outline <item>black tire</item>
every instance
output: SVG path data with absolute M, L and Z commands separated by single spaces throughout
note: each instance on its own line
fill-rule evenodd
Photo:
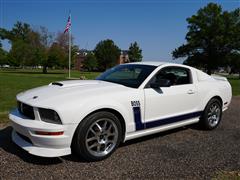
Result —
M 79 125 L 76 130 L 72 143 L 72 152 L 79 157 L 82 158 L 87 161 L 99 161 L 107 158 L 108 157 L 115 151 L 119 144 L 121 140 L 122 136 L 122 129 L 121 124 L 118 119 L 115 115 L 109 112 L 103 111 L 99 112 L 97 112 L 86 117 Z M 91 138 L 95 139 L 88 142 Z M 105 151 L 101 151 L 102 148 L 102 150 L 106 147 Z M 113 141 L 112 146 L 110 141 Z M 95 146 L 91 149 L 90 148 L 91 146 Z M 106 127 L 104 126 L 105 124 L 106 122 Z M 103 132 L 100 131 L 101 128 Z M 115 133 L 115 135 L 110 136 Z M 93 143 L 91 144 L 89 146 L 89 143 Z M 110 127 L 111 125 L 112 123 L 112 127 Z M 99 126 L 96 125 L 97 123 Z M 106 144 L 109 143 L 109 145 Z
M 204 111 L 200 119 L 200 124 L 203 129 L 208 130 L 212 130 L 216 128 L 219 124 L 221 120 L 222 116 L 222 104 L 218 99 L 214 98 L 210 100 L 206 106 Z M 211 109 L 211 107 L 213 111 L 214 107 L 218 108 L 219 110 L 217 114 L 217 112 L 211 113 L 212 112 Z M 215 118 L 211 118 L 215 115 L 216 119 Z M 211 114 L 213 115 L 210 115 Z

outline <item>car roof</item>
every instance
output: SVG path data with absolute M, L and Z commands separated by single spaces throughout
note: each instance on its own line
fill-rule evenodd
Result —
M 141 61 L 143 62 L 139 62 L 127 63 L 128 64 L 134 64 L 149 65 L 156 66 L 167 65 L 165 64 L 170 65 L 178 65 L 183 66 L 180 64 L 167 62 L 159 61 Z

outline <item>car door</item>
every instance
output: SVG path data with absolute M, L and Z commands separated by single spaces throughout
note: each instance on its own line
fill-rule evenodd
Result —
M 197 107 L 197 103 L 198 99 L 197 90 L 193 82 L 191 70 L 184 67 L 172 66 L 170 67 L 166 67 L 159 70 L 156 74 L 150 81 L 144 89 L 145 103 L 145 127 L 150 128 L 158 126 L 182 121 L 186 119 L 189 119 L 200 114 L 196 111 Z M 160 88 L 156 88 L 156 83 L 159 83 Z M 151 84 L 155 84 L 155 87 L 151 87 Z M 164 80 L 165 84 L 161 84 Z M 168 87 L 162 87 L 166 85 Z

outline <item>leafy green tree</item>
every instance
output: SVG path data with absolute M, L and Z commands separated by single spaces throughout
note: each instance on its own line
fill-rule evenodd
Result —
M 78 57 L 79 50 L 79 46 L 75 45 L 72 45 L 71 50 L 71 67 L 73 67 Z
M 28 34 L 32 31 L 29 24 L 25 23 L 24 23 L 17 21 L 17 22 L 10 31 L 3 28 L 0 28 L 0 35 L 1 39 L 8 39 L 11 43 L 15 41 L 22 40 L 25 42 L 29 42 L 30 38 L 29 40 Z
M 39 61 L 39 64 L 44 68 L 42 69 L 44 74 L 47 73 L 47 68 L 49 67 L 53 67 L 56 62 L 54 58 L 52 59 L 49 55 L 49 53 L 52 53 L 48 51 L 51 51 L 51 47 L 53 42 L 53 37 L 54 37 L 53 33 L 50 33 L 46 27 L 40 26 L 38 30 L 35 32 L 37 33 L 39 38 L 37 42 L 38 43 L 36 47 L 36 54 L 35 54 Z
M 2 47 L 1 41 L 0 43 L 0 65 L 8 64 L 7 59 L 7 53 Z
M 55 39 L 53 33 L 50 33 L 47 28 L 41 26 L 37 29 L 33 30 L 29 24 L 20 22 L 17 22 L 10 31 L 0 27 L 0 39 L 8 39 L 12 46 L 10 51 L 7 56 L 9 63 L 14 66 L 18 66 L 22 67 L 29 66 L 36 66 L 41 65 L 43 68 L 43 73 L 47 73 L 47 67 L 54 67 L 58 66 L 63 68 L 68 67 L 68 53 L 69 47 L 68 34 L 58 33 Z M 71 44 L 72 58 L 72 63 L 73 63 L 79 49 L 78 46 Z M 72 41 L 73 43 L 73 37 L 71 37 Z M 55 43 L 52 42 L 55 41 Z
M 40 36 L 40 42 L 45 48 L 49 48 L 52 44 L 54 40 L 54 33 L 49 32 L 47 28 L 43 26 L 40 26 L 36 31 L 36 33 L 37 31 Z
M 58 32 L 56 36 L 55 41 L 56 42 L 64 49 L 65 49 L 66 52 L 68 52 L 69 44 L 69 38 L 67 33 L 59 32 Z M 70 38 L 72 38 L 71 41 L 72 43 L 73 41 L 73 37 Z
M 234 73 L 238 73 L 239 75 L 239 80 L 240 78 L 240 53 L 238 52 L 236 52 L 232 54 L 228 57 L 229 63 L 229 67 L 230 65 L 231 70 L 230 74 Z
M 48 58 L 46 63 L 45 61 L 47 67 L 60 66 L 60 68 L 62 64 L 62 60 L 63 62 L 65 58 L 66 60 L 66 55 L 63 50 L 62 52 L 62 47 L 57 43 L 56 42 L 52 44 L 48 52 Z
M 32 30 L 28 35 L 29 41 L 28 45 L 32 46 L 31 47 L 29 53 L 28 51 L 29 59 L 27 65 L 30 66 L 37 66 L 42 64 L 40 63 L 44 60 L 41 58 L 47 58 L 46 54 L 47 50 L 47 47 L 43 44 L 41 39 L 42 33 L 41 35 L 38 31 L 34 31 Z
M 88 70 L 89 71 L 93 71 L 97 69 L 98 65 L 97 59 L 96 58 L 94 54 L 94 53 L 91 52 L 87 54 L 86 58 L 83 62 L 83 68 Z
M 14 26 L 12 30 L 10 32 L 10 38 L 8 38 L 12 41 L 21 39 L 22 40 L 25 42 L 29 42 L 31 40 L 29 36 L 29 33 L 33 32 L 32 31 L 32 30 L 29 24 L 25 23 L 22 23 L 18 21 Z
M 27 65 L 27 62 L 29 58 L 29 53 L 31 46 L 26 43 L 25 43 L 21 40 L 17 40 L 19 41 L 14 41 L 12 44 L 11 50 L 9 52 L 9 61 L 10 65 L 14 66 L 18 66 L 23 67 Z
M 0 31 L 0 35 L 1 39 L 8 39 L 12 46 L 8 56 L 9 63 L 14 66 L 19 66 L 23 67 L 28 66 L 35 66 L 39 64 L 39 60 L 37 55 L 36 57 L 36 55 L 41 45 L 40 40 L 40 35 L 36 32 L 32 30 L 29 24 L 25 23 L 18 22 L 13 26 L 12 30 L 8 30 L 1 28 Z
M 112 40 L 108 39 L 106 40 L 100 41 L 96 46 L 94 52 L 98 62 L 99 68 L 99 70 L 103 71 L 104 70 L 113 66 L 117 64 L 117 61 L 120 55 L 121 50 L 119 48 Z
M 187 19 L 188 25 L 188 32 L 186 35 L 186 43 L 174 50 L 172 54 L 174 58 L 187 58 L 184 63 L 195 66 L 199 66 L 206 69 L 209 75 L 213 70 L 220 66 L 225 65 L 226 63 L 227 56 L 235 51 L 240 51 L 240 20 L 239 22 L 240 14 L 240 9 L 237 9 L 231 12 L 223 11 L 222 10 L 221 6 L 210 2 L 207 6 L 198 10 L 197 14 Z
M 43 73 L 47 73 L 47 68 L 57 67 L 66 68 L 68 67 L 68 56 L 69 46 L 68 35 L 61 32 L 57 33 L 57 35 L 55 39 L 54 40 L 54 35 L 48 31 L 46 27 L 40 27 L 40 30 L 37 32 L 40 34 L 41 44 L 44 48 L 43 49 L 45 48 L 46 52 L 45 51 L 46 56 L 44 56 L 44 51 L 42 51 L 42 57 L 41 64 L 43 67 Z M 79 49 L 78 46 L 72 44 L 71 49 L 71 55 L 72 65 Z M 72 40 L 73 42 L 73 36 L 72 38 L 71 36 Z
M 133 42 L 135 43 L 131 43 L 128 51 L 128 54 L 130 62 L 138 62 L 142 61 L 142 51 L 137 43 L 138 42 Z
M 69 54 L 69 39 L 68 34 L 62 32 L 58 32 L 56 38 L 55 37 L 55 42 L 60 46 L 64 54 L 64 58 L 62 60 L 61 58 L 60 66 L 63 68 L 68 68 L 69 64 L 68 66 L 69 56 L 68 58 Z M 73 47 L 73 36 L 71 36 L 71 44 L 72 42 L 71 47 L 72 47 L 71 50 L 72 51 L 71 54 L 71 59 L 72 59 L 74 55 L 74 59 L 76 55 L 76 53 L 75 48 L 77 47 Z M 72 63 L 74 62 L 73 60 Z

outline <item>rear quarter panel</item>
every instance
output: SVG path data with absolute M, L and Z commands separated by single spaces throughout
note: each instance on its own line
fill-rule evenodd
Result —
M 200 102 L 199 104 L 199 108 L 200 110 L 204 110 L 206 106 L 210 99 L 216 96 L 219 96 L 222 100 L 223 106 L 223 110 L 225 110 L 229 105 L 231 101 L 232 93 L 231 85 L 230 85 L 228 81 L 220 81 L 212 79 L 213 80 L 201 81 L 197 83 L 196 84 L 198 90 Z

